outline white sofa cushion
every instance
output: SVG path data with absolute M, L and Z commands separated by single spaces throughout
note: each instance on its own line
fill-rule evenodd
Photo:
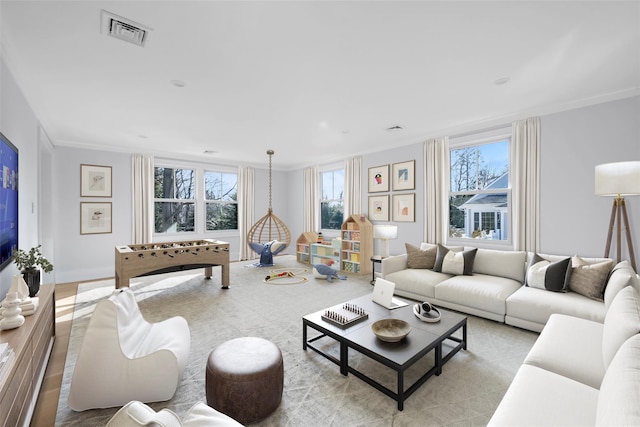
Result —
M 606 314 L 604 303 L 589 299 L 581 295 L 572 292 L 564 293 L 551 292 L 523 286 L 507 298 L 506 304 L 508 316 L 522 319 L 542 325 L 546 323 L 552 313 L 556 313 L 574 316 L 599 322 L 603 322 Z
M 404 291 L 412 294 L 421 295 L 430 298 L 434 298 L 435 294 L 434 287 L 439 283 L 453 276 L 427 269 L 405 269 L 384 276 L 384 278 L 396 284 L 395 291 L 399 295 Z M 406 296 L 412 297 L 410 294 Z
M 602 358 L 602 346 L 603 324 L 596 322 L 575 317 L 557 314 L 552 314 L 537 340 L 526 357 L 524 363 L 550 371 L 582 383 L 594 388 L 599 389 L 605 373 L 605 368 Z
M 627 286 L 634 286 L 638 290 L 640 285 L 633 269 L 627 261 L 624 261 L 615 265 L 612 271 L 607 282 L 604 292 L 604 298 L 605 306 L 607 310 L 615 297 L 620 290 Z
M 483 311 L 504 315 L 505 313 L 505 299 L 523 285 L 515 280 L 502 277 L 491 276 L 480 274 L 475 274 L 470 276 L 465 275 L 455 276 L 436 285 L 435 288 L 435 298 L 438 300 L 456 303 L 457 305 L 471 307 Z
M 526 252 L 522 251 L 510 251 L 483 249 L 478 249 L 475 259 L 473 268 L 473 272 L 476 273 L 502 277 L 509 278 L 524 283 L 526 259 Z
M 632 336 L 640 333 L 640 296 L 636 290 L 631 286 L 627 286 L 618 293 L 611 304 L 605 318 L 603 331 L 602 354 L 605 367 L 608 367 L 618 350 L 625 341 Z
M 489 422 L 487 426 L 496 427 L 502 426 L 506 427 L 577 426 L 582 427 L 596 424 L 596 407 L 598 403 L 598 390 L 576 381 L 537 367 L 525 364 L 520 367 L 514 379 Z
M 626 341 L 620 348 L 611 362 L 601 385 L 596 414 L 596 426 L 640 426 L 640 368 L 640 335 L 635 335 Z

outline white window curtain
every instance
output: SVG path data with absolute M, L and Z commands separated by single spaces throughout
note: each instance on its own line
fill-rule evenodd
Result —
M 153 232 L 154 228 L 154 156 L 135 154 L 132 157 L 132 240 L 133 244 L 152 243 Z
M 344 187 L 345 191 L 344 198 L 344 217 L 343 221 L 345 220 L 354 214 L 362 214 L 362 189 L 361 191 L 362 183 L 361 165 L 362 161 L 361 155 L 345 160 L 345 183 Z
M 514 249 L 519 250 L 536 252 L 539 248 L 539 205 L 540 129 L 540 117 L 535 117 L 512 123 L 512 160 L 513 176 L 512 187 L 513 191 L 512 210 L 512 222 Z
M 238 226 L 240 238 L 240 247 L 239 260 L 247 260 L 256 258 L 257 256 L 254 251 L 250 248 L 247 238 L 250 230 L 254 223 L 254 212 L 255 208 L 254 197 L 254 169 L 251 167 L 244 167 L 240 166 L 238 170 Z
M 423 210 L 424 212 L 424 241 L 430 243 L 439 243 L 444 244 L 446 240 L 448 228 L 448 213 L 449 203 L 448 199 L 449 179 L 449 142 L 448 137 L 442 137 L 428 140 L 424 145 L 424 156 L 425 160 L 424 175 L 424 183 L 425 193 Z
M 303 229 L 305 232 L 310 231 L 315 231 L 319 230 L 318 220 L 319 216 L 318 175 L 318 171 L 316 166 L 308 167 L 303 170 Z

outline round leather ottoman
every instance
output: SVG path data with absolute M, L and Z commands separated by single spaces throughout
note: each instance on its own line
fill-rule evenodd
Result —
M 283 382 L 284 374 L 282 354 L 278 347 L 270 341 L 255 337 L 243 337 L 227 341 L 220 345 L 210 353 L 207 363 L 205 380 L 207 404 L 217 410 L 244 424 L 250 423 L 264 419 L 276 410 L 281 401 L 283 390 Z

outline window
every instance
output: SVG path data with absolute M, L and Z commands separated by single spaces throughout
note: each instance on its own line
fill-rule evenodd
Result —
M 193 232 L 201 234 L 209 232 L 227 231 L 231 230 L 238 231 L 237 173 L 208 170 L 200 168 L 157 166 L 155 170 L 155 234 L 162 234 Z
M 486 141 L 456 145 L 452 143 L 450 153 L 450 187 L 449 210 L 449 238 L 467 238 L 506 241 L 510 239 L 509 235 L 511 192 L 509 181 L 509 153 L 510 137 L 501 137 Z
M 321 200 L 320 204 L 321 210 L 321 229 L 327 229 L 340 230 L 343 222 L 344 212 L 344 169 L 339 169 L 321 172 Z
M 206 215 L 206 231 L 233 230 L 238 230 L 237 178 L 237 174 L 209 171 L 205 171 L 205 193 Z
M 177 169 L 162 167 L 155 167 L 155 187 L 154 191 L 155 199 L 155 233 L 163 233 L 192 232 L 195 230 L 195 171 L 192 169 Z

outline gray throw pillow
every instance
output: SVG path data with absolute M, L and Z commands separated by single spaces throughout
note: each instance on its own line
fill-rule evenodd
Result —
M 574 292 L 595 300 L 600 301 L 604 301 L 604 290 L 607 279 L 614 265 L 614 260 L 607 260 L 593 263 L 589 263 L 578 255 L 572 258 L 572 270 L 569 282 L 569 289 Z
M 437 247 L 434 247 L 424 250 L 407 243 L 405 243 L 406 250 L 407 256 L 407 264 L 408 268 L 417 269 L 432 269 L 435 263 L 437 251 Z
M 568 292 L 569 280 L 571 272 L 571 258 L 569 257 L 558 261 L 552 262 L 545 259 L 535 252 L 530 259 L 526 277 L 526 285 L 530 287 L 559 292 Z

